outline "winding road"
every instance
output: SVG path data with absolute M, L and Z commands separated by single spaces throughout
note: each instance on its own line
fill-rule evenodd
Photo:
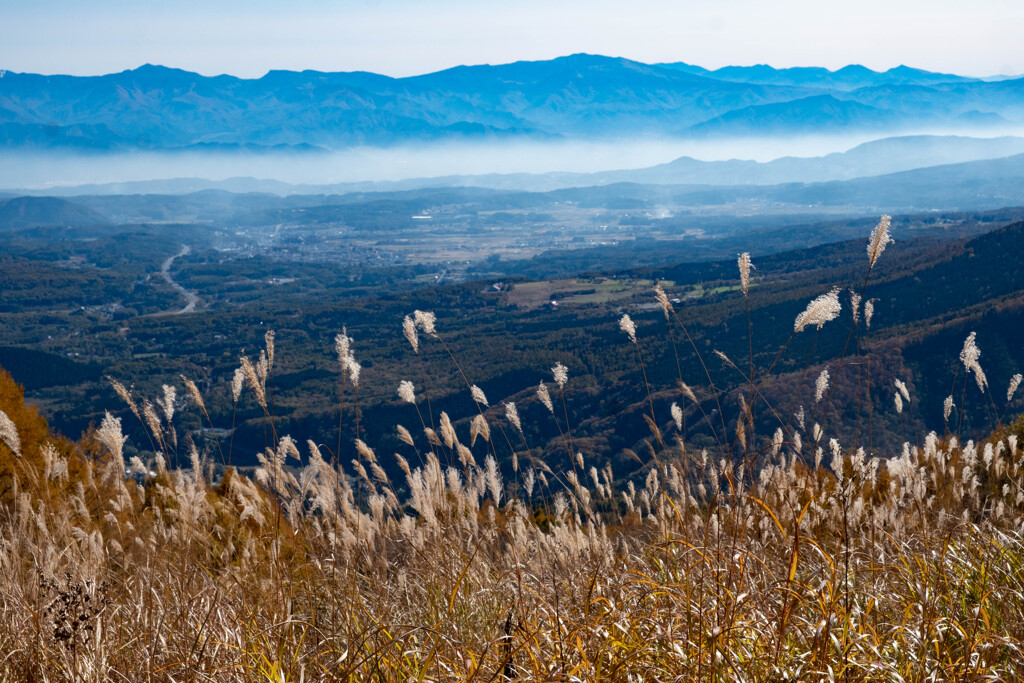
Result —
M 194 292 L 189 291 L 173 280 L 170 274 L 170 269 L 175 259 L 188 255 L 191 251 L 190 247 L 186 245 L 182 245 L 181 251 L 174 255 L 167 258 L 163 263 L 161 269 L 160 274 L 165 280 L 169 284 L 185 298 L 187 304 L 181 309 L 170 313 L 177 315 L 194 312 L 199 299 L 198 295 Z

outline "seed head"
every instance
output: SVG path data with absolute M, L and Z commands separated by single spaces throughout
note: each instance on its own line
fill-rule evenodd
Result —
M 554 409 L 551 397 L 547 388 L 543 381 L 538 385 L 537 396 L 542 403 L 553 415 Z
M 667 321 L 670 319 L 670 314 L 675 311 L 666 294 L 660 284 L 655 284 L 654 289 L 655 295 L 658 302 L 661 307 Z
M 509 402 L 505 404 L 506 412 L 506 417 L 513 426 L 522 433 L 522 428 L 520 419 L 517 408 L 514 402 Z
M 850 303 L 855 324 L 859 321 L 860 305 L 862 296 L 852 289 L 847 291 L 849 291 Z
M 403 334 L 411 346 L 414 352 L 418 354 L 419 348 L 418 333 L 417 335 L 416 324 L 412 317 L 406 315 L 403 320 Z
M 871 234 L 867 248 L 867 253 L 869 257 L 869 267 L 873 267 L 881 253 L 885 250 L 886 246 L 894 241 L 889 234 L 889 230 L 891 221 L 891 217 L 887 215 L 883 215 Z
M 1022 380 L 1022 374 L 1018 373 L 1013 376 L 1009 384 L 1007 394 L 1007 401 L 1009 402 L 1012 398 L 1020 384 Z
M 557 362 L 552 368 L 552 372 L 555 383 L 558 384 L 559 388 L 563 390 L 568 378 L 567 367 L 560 362 Z
M 423 332 L 429 336 L 436 337 L 437 335 L 435 326 L 436 322 L 436 315 L 432 312 L 425 312 L 417 310 L 418 311 L 414 311 L 414 319 L 415 323 Z
M 751 262 L 750 255 L 747 251 L 738 256 L 737 262 L 740 275 L 741 286 L 744 296 L 748 296 L 750 270 L 754 268 Z
M 624 314 L 619 321 L 619 326 L 622 331 L 626 332 L 632 342 L 637 344 L 636 329 L 635 324 L 628 314 Z
M 489 406 L 489 404 L 485 394 L 481 388 L 474 384 L 471 388 L 471 394 L 474 401 L 484 406 Z
M 864 314 L 865 322 L 867 329 L 871 329 L 870 328 L 871 321 L 873 316 L 875 299 L 868 299 L 864 304 Z
M 677 403 L 673 402 L 670 407 L 671 416 L 676 425 L 678 431 L 682 431 L 682 421 L 683 415 L 682 410 Z
M 15 424 L 4 411 L 0 410 L 0 440 L 7 445 L 16 456 L 21 457 L 21 444 L 19 435 Z
M 841 310 L 841 305 L 838 298 L 839 289 L 834 287 L 831 291 L 818 297 L 809 303 L 806 309 L 795 319 L 794 328 L 795 332 L 799 332 L 809 325 L 815 325 L 820 330 L 826 322 L 833 320 L 838 316 Z
M 407 403 L 414 403 L 416 402 L 414 386 L 412 382 L 405 380 L 401 381 L 397 391 L 400 398 Z
M 816 402 L 820 402 L 828 388 L 830 376 L 827 368 L 824 368 L 816 380 Z

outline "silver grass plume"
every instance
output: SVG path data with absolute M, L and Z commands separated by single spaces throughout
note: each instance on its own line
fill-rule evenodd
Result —
M 262 408 L 266 409 L 267 405 L 264 387 L 259 377 L 256 369 L 247 356 L 242 356 L 240 360 L 240 368 L 246 383 L 255 396 L 258 403 Z
M 141 420 L 141 416 L 137 406 L 131 394 L 130 390 L 126 389 L 122 383 L 115 379 L 109 378 L 112 386 L 118 395 L 129 407 L 134 415 Z
M 738 256 L 737 263 L 740 275 L 741 286 L 744 296 L 748 296 L 750 270 L 754 268 L 751 262 L 750 255 L 747 251 Z
M 268 370 L 272 370 L 274 362 L 275 344 L 275 334 L 274 330 L 268 330 L 265 334 L 265 344 L 267 359 Z
M 628 314 L 624 314 L 619 321 L 619 328 L 626 333 L 634 344 L 637 343 L 636 330 L 636 326 Z
M 416 324 L 412 317 L 406 315 L 403 320 L 403 334 L 416 354 L 419 352 L 419 342 L 416 328 Z
M 827 368 L 824 368 L 816 380 L 816 392 L 815 394 L 816 402 L 820 402 L 828 389 L 830 376 Z
M 401 381 L 397 390 L 398 396 L 405 402 L 414 404 L 416 402 L 414 384 L 410 381 L 405 380 Z
M 1007 402 L 1013 399 L 1012 398 L 1024 377 L 1019 372 L 1012 377 L 1008 387 L 1007 394 Z
M 563 389 L 568 380 L 568 374 L 567 367 L 560 362 L 556 362 L 555 366 L 551 369 L 554 381 L 558 385 L 560 389 Z
M 440 433 L 446 447 L 450 449 L 452 448 L 457 439 L 455 431 L 451 421 L 447 413 L 442 411 L 440 415 Z
M 486 441 L 490 441 L 490 434 L 489 425 L 482 414 L 478 414 L 472 419 L 470 433 L 471 446 L 475 445 L 475 441 L 478 436 L 482 436 Z
M 960 359 L 968 373 L 974 372 L 977 385 L 983 393 L 987 385 L 987 379 L 978 361 L 980 357 L 980 350 L 977 346 L 975 340 L 976 334 L 973 330 L 966 339 L 962 350 L 960 354 Z
M 414 445 L 413 439 L 409 431 L 405 427 L 401 425 L 396 425 L 396 431 L 400 441 L 410 446 Z
M 891 222 L 891 217 L 887 215 L 883 215 L 871 234 L 867 248 L 867 253 L 869 257 L 869 267 L 873 267 L 881 253 L 885 250 L 886 246 L 894 241 L 889 234 L 889 230 Z
M 477 403 L 486 407 L 490 405 L 489 404 L 485 394 L 481 388 L 474 384 L 471 388 L 471 393 L 473 400 Z
M 372 463 L 377 461 L 376 457 L 372 449 L 363 441 L 357 438 L 354 441 L 358 455 L 363 458 Z
M 673 402 L 670 407 L 670 412 L 674 422 L 677 428 L 677 430 L 682 431 L 682 422 L 683 414 L 681 409 L 677 403 Z
M 18 457 L 22 456 L 20 438 L 15 424 L 4 411 L 0 410 L 0 440 L 7 445 L 14 454 Z
M 153 435 L 158 441 L 162 441 L 162 426 L 158 415 L 152 404 L 147 399 L 143 404 L 143 414 L 146 423 Z
M 488 489 L 496 506 L 500 503 L 501 494 L 502 488 L 500 471 L 498 472 L 497 464 L 495 459 L 492 455 L 488 455 L 485 460 L 485 482 Z
M 550 394 L 546 386 L 543 381 L 541 381 L 537 391 L 537 396 L 544 406 L 554 415 L 554 408 Z
M 170 424 L 172 422 L 175 410 L 176 390 L 173 386 L 165 384 L 162 386 L 163 392 L 163 398 L 157 398 L 156 403 L 162 408 L 167 423 Z
M 674 312 L 674 308 L 660 284 L 655 284 L 654 289 L 656 298 L 660 306 L 667 321 L 670 320 L 670 314 Z
M 245 379 L 245 373 L 242 367 L 239 367 L 235 369 L 232 379 L 232 394 L 234 403 L 237 403 L 240 397 L 243 387 Z
M 859 322 L 860 306 L 862 298 L 860 294 L 851 289 L 849 290 L 850 302 L 853 318 L 855 324 Z
M 437 337 L 436 328 L 436 315 L 432 312 L 414 311 L 414 320 L 416 325 L 428 336 Z
M 868 329 L 870 329 L 871 321 L 873 316 L 874 310 L 874 303 L 878 300 L 874 299 L 868 299 L 864 304 L 864 315 L 866 327 Z
M 894 393 L 894 401 L 896 409 L 898 414 L 902 414 L 903 410 L 903 400 L 899 392 Z
M 683 396 L 690 399 L 693 403 L 698 403 L 697 399 L 693 391 L 686 383 L 679 379 L 678 384 L 681 392 Z
M 180 376 L 192 401 L 199 407 L 201 411 L 205 413 L 206 411 L 205 405 L 200 392 L 195 382 L 187 378 L 183 375 Z
M 948 422 L 951 412 L 954 406 L 955 406 L 952 395 L 949 395 L 944 401 L 943 409 L 944 421 Z
M 517 408 L 514 402 L 509 402 L 505 404 L 506 416 L 510 423 L 518 430 L 522 433 L 522 428 L 520 419 Z
M 805 310 L 795 318 L 794 331 L 799 332 L 809 325 L 815 325 L 820 330 L 826 322 L 833 320 L 838 316 L 841 310 L 841 305 L 838 298 L 839 289 L 834 287 L 831 291 L 816 298 L 810 302 Z
M 120 461 L 123 468 L 123 446 L 127 438 L 122 434 L 120 418 L 115 418 L 107 411 L 100 427 L 96 432 L 97 439 L 106 447 L 113 457 L 115 461 Z
M 899 379 L 895 379 L 894 383 L 899 392 L 902 396 L 905 401 L 910 402 L 911 399 L 910 396 L 909 391 L 906 385 L 903 381 Z

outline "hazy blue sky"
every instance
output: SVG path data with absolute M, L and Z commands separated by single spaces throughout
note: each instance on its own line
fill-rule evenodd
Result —
M 460 64 L 499 63 L 585 52 L 622 56 L 646 62 L 684 61 L 710 67 L 732 64 L 770 63 L 775 66 L 816 65 L 836 68 L 855 61 L 880 70 L 904 63 L 924 68 L 976 75 L 1024 72 L 1024 1 L 1020 0 L 718 0 L 710 3 L 687 0 L 566 0 L 433 0 L 294 0 L 287 2 L 260 0 L 90 0 L 0 0 L 0 69 L 46 73 L 98 74 L 118 71 L 150 62 L 211 74 L 227 73 L 254 78 L 270 69 L 367 70 L 399 76 L 428 72 Z

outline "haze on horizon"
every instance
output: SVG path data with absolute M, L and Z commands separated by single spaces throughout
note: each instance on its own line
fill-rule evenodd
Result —
M 273 69 L 337 71 L 365 70 L 395 76 L 423 74 L 459 65 L 548 59 L 576 52 L 620 56 L 648 63 L 683 61 L 708 68 L 765 63 L 777 67 L 823 66 L 833 70 L 855 62 L 880 71 L 900 65 L 980 77 L 1024 72 L 1018 37 L 1024 25 L 1024 4 L 1012 0 L 980 0 L 969 7 L 958 0 L 935 0 L 925 6 L 916 0 L 866 0 L 838 3 L 793 0 L 765 3 L 754 0 L 724 0 L 715 4 L 690 1 L 646 0 L 626 6 L 609 0 L 550 2 L 534 0 L 503 4 L 450 0 L 432 3 L 397 0 L 344 1 L 302 0 L 284 5 L 267 0 L 208 2 L 186 0 L 176 3 L 111 0 L 83 3 L 72 0 L 42 0 L 5 7 L 0 25 L 0 69 L 49 74 L 98 75 L 155 63 L 211 75 L 223 73 L 256 78 Z

